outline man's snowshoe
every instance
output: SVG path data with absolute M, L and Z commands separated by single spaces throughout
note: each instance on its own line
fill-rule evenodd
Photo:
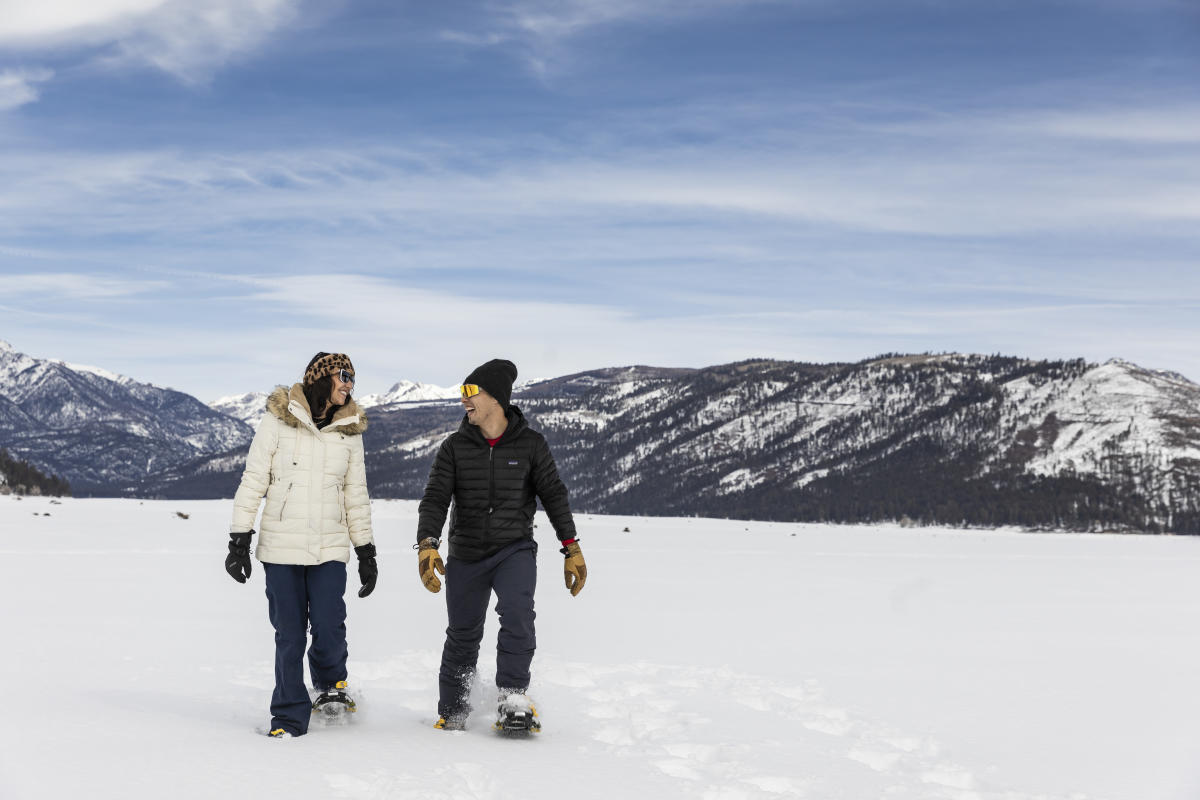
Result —
M 348 712 L 357 712 L 356 704 L 347 692 L 347 681 L 338 681 L 334 687 L 318 694 L 313 703 L 312 710 L 314 714 L 319 711 L 327 718 L 337 718 Z
M 493 725 L 494 730 L 503 734 L 518 735 L 541 732 L 541 725 L 536 710 L 530 699 L 522 692 L 517 691 L 501 695 L 498 704 L 497 717 Z

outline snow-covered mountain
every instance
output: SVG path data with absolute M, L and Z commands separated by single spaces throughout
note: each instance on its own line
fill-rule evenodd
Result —
M 97 368 L 74 366 L 61 361 L 30 357 L 0 340 L 0 443 L 15 455 L 44 470 L 68 478 L 75 494 L 141 494 L 148 479 L 196 459 L 248 446 L 252 432 L 247 425 L 214 411 L 188 394 L 144 383 Z
M 823 521 L 866 521 L 907 518 L 920 522 L 1200 531 L 1200 387 L 1177 374 L 1150 371 L 1117 359 L 1100 365 L 951 354 L 883 357 L 851 365 L 752 361 L 697 370 L 666 370 L 643 367 L 597 370 L 539 383 L 517 394 L 517 402 L 548 437 L 577 508 L 609 513 L 686 514 Z M 439 417 L 427 411 L 376 415 L 367 453 L 375 491 L 394 496 L 419 497 L 435 448 L 461 417 L 457 408 L 446 407 Z
M 250 392 L 243 394 L 223 397 L 208 404 L 210 408 L 244 423 L 256 430 L 265 410 L 265 405 L 268 394 L 263 392 Z
M 407 403 L 453 399 L 457 399 L 459 395 L 458 387 L 442 387 L 430 384 L 403 380 L 395 384 L 385 393 L 368 395 L 358 399 L 358 403 L 365 408 L 393 405 L 399 403 Z
M 454 399 L 458 397 L 458 387 L 442 387 L 430 384 L 400 380 L 384 393 L 367 395 L 356 399 L 360 406 L 367 409 L 376 407 Z M 247 424 L 256 430 L 264 412 L 267 394 L 263 392 L 249 392 L 244 394 L 223 397 L 208 404 L 210 408 Z
M 1035 361 L 993 355 L 888 355 L 853 364 L 821 364 L 760 360 L 696 369 L 665 369 L 641 366 L 603 369 L 522 385 L 513 397 L 550 442 L 576 509 L 596 512 L 855 522 L 909 519 L 918 523 L 1045 526 L 1058 528 L 1167 530 L 1200 534 L 1200 387 L 1178 374 L 1147 370 L 1127 362 Z M 249 437 L 265 401 L 261 392 L 221 399 L 211 409 L 178 392 L 23 356 L 6 346 L 0 353 L 0 443 L 38 467 L 70 478 L 76 492 L 180 497 L 230 496 L 238 481 Z M 401 381 L 386 393 L 360 399 L 371 411 L 371 425 L 365 435 L 372 494 L 377 497 L 420 497 L 435 448 L 462 420 L 455 390 Z
M 398 404 L 433 403 L 448 400 L 458 402 L 460 395 L 459 385 L 444 387 L 426 383 L 403 380 L 395 384 L 385 393 L 367 395 L 358 399 L 358 403 L 364 408 L 392 406 Z M 518 382 L 514 386 L 515 393 L 547 379 L 537 378 Z

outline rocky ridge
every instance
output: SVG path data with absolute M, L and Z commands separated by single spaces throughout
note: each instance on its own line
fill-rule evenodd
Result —
M 1034 528 L 1200 532 L 1200 386 L 1175 373 L 1148 370 L 1127 362 L 1042 361 L 987 355 L 886 355 L 856 363 L 823 364 L 754 360 L 699 369 L 608 368 L 520 385 L 513 399 L 549 440 L 578 511 L 853 522 L 907 519 L 917 524 L 1018 525 Z M 231 497 L 265 394 L 252 394 L 220 400 L 212 409 L 183 394 L 94 370 L 28 358 L 3 345 L 0 355 L 0 443 L 36 465 L 70 479 L 75 493 L 184 497 Z M 401 381 L 387 393 L 359 401 L 371 408 L 371 425 L 365 436 L 373 496 L 419 498 L 437 445 L 462 421 L 456 400 L 410 390 L 423 385 Z

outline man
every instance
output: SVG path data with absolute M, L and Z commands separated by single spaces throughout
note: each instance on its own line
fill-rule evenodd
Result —
M 430 592 L 439 592 L 442 585 L 435 572 L 446 575 L 448 624 L 439 677 L 440 690 L 437 729 L 462 730 L 470 710 L 468 700 L 491 593 L 496 592 L 500 626 L 497 644 L 496 682 L 499 692 L 497 730 L 540 730 L 536 712 L 525 693 L 530 681 L 530 665 L 535 651 L 534 608 L 537 544 L 532 537 L 536 498 L 541 500 L 566 557 L 564 572 L 567 588 L 575 597 L 586 581 L 586 568 L 576 536 L 568 495 L 543 436 L 530 428 L 519 408 L 509 402 L 518 368 L 509 360 L 494 359 L 471 371 L 460 388 L 465 416 L 458 430 L 444 441 L 435 458 L 419 510 L 417 544 L 421 581 Z M 440 534 L 453 499 L 449 528 L 449 556 L 444 566 L 439 554 Z

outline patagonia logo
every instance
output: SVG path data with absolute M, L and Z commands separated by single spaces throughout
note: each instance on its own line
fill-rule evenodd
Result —
M 519 464 L 519 460 L 510 460 L 506 463 L 511 466 L 515 466 Z

